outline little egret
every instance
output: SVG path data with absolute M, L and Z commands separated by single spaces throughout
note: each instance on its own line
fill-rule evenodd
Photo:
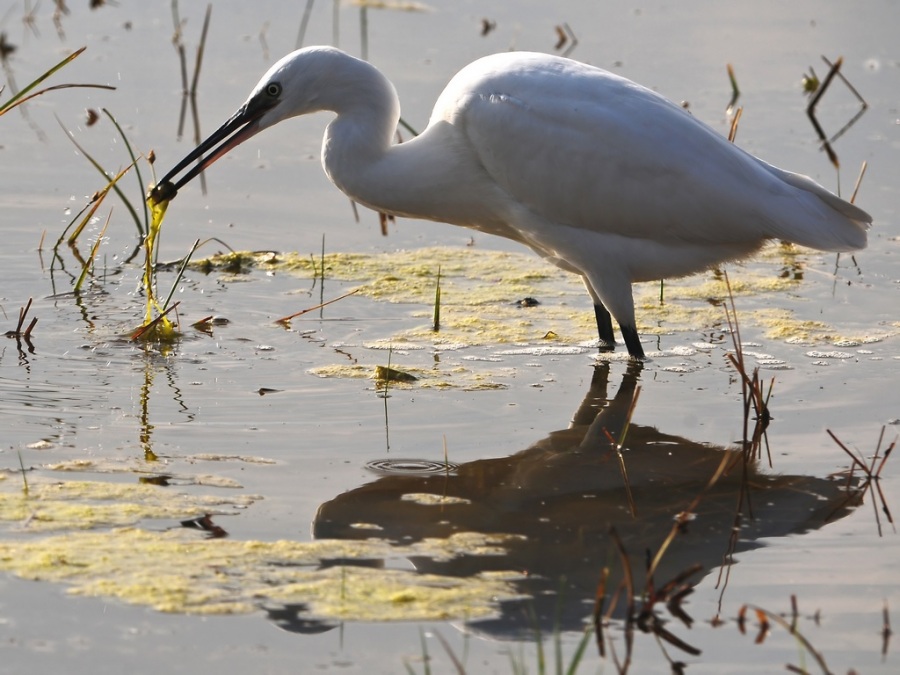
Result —
M 331 47 L 309 47 L 288 54 L 269 69 L 237 112 L 180 162 L 153 190 L 155 200 L 171 199 L 181 187 L 231 149 L 284 119 L 321 111 L 336 113 L 323 135 L 322 162 L 329 179 L 350 198 L 380 212 L 465 226 L 523 243 L 560 268 L 580 275 L 593 301 L 601 349 L 613 350 L 615 341 L 610 314 L 617 320 L 630 356 L 644 357 L 635 322 L 631 283 L 687 275 L 754 252 L 768 239 L 781 239 L 828 252 L 864 249 L 871 216 L 803 176 L 776 168 L 738 148 L 676 104 L 627 79 L 569 59 L 535 53 L 510 52 L 484 57 L 461 69 L 439 96 L 425 132 L 408 142 L 393 144 L 401 109 L 393 84 L 372 65 Z M 197 159 L 198 163 L 173 184 L 174 177 Z

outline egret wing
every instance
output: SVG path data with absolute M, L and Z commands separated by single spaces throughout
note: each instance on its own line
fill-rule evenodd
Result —
M 618 76 L 574 62 L 538 55 L 523 59 L 521 54 L 505 64 L 501 57 L 484 59 L 461 71 L 442 96 L 435 111 L 463 129 L 486 172 L 511 197 L 551 222 L 563 223 L 573 227 L 659 242 L 716 243 L 759 241 L 767 237 L 791 237 L 792 221 L 821 215 L 820 196 L 808 191 L 815 199 L 798 199 L 802 181 L 787 182 L 780 172 L 738 148 L 678 106 L 655 93 Z

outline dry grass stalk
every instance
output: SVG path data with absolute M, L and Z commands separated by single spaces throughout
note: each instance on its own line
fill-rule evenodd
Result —
M 281 324 L 287 327 L 292 319 L 293 319 L 307 313 L 321 308 L 358 293 L 361 289 L 357 288 L 336 298 L 323 302 L 295 313 L 276 320 L 275 323 Z
M 132 333 L 129 338 L 132 341 L 136 341 L 145 337 L 149 332 L 156 328 L 159 324 L 165 320 L 168 314 L 177 308 L 180 303 L 176 302 L 162 312 L 156 317 L 144 325 L 141 326 Z
M 33 299 L 30 297 L 25 306 L 20 309 L 17 324 L 14 330 L 8 331 L 4 334 L 6 337 L 15 339 L 20 353 L 22 350 L 21 344 L 24 341 L 30 353 L 34 353 L 35 349 L 31 339 L 32 332 L 38 321 L 37 317 L 33 317 L 23 332 L 24 323 L 32 304 Z

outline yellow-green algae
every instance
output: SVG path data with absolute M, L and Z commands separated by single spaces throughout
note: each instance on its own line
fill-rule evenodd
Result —
M 416 377 L 416 381 L 389 381 L 388 386 L 391 390 L 416 389 L 431 389 L 460 388 L 471 391 L 507 389 L 507 384 L 496 382 L 492 379 L 501 373 L 511 374 L 513 369 L 500 369 L 494 368 L 492 373 L 482 373 L 459 366 L 439 370 L 416 367 L 403 368 Z M 310 373 L 322 378 L 371 379 L 381 388 L 385 381 L 377 379 L 378 365 L 350 364 L 342 363 L 308 369 Z
M 132 525 L 151 519 L 174 522 L 208 514 L 226 514 L 249 505 L 259 497 L 181 494 L 172 489 L 143 484 L 60 480 L 30 475 L 27 486 L 0 472 L 0 522 L 8 523 L 6 541 L 0 540 L 0 569 L 25 579 L 67 583 L 72 594 L 110 597 L 167 612 L 192 613 L 246 613 L 274 603 L 303 603 L 315 618 L 347 620 L 432 620 L 486 616 L 495 612 L 498 598 L 514 598 L 513 573 L 462 579 L 356 566 L 320 568 L 324 560 L 380 561 L 400 557 L 425 557 L 446 561 L 460 555 L 500 555 L 513 536 L 458 533 L 446 539 L 428 539 L 409 546 L 395 547 L 385 540 L 296 542 L 287 540 L 270 542 L 210 538 L 195 530 L 183 528 L 147 530 Z
M 309 278 L 320 277 L 359 284 L 357 295 L 377 301 L 412 305 L 407 315 L 422 322 L 416 327 L 399 329 L 362 346 L 369 348 L 391 346 L 395 349 L 441 349 L 445 345 L 460 347 L 550 344 L 565 346 L 585 345 L 596 339 L 596 323 L 579 276 L 562 271 L 532 254 L 491 251 L 472 248 L 434 247 L 374 254 L 334 253 L 322 257 L 285 253 L 235 253 L 218 256 L 194 263 L 206 271 L 262 268 L 290 273 Z M 823 343 L 845 339 L 823 322 L 796 319 L 792 311 L 742 305 L 741 297 L 781 294 L 798 289 L 806 261 L 819 254 L 790 245 L 772 244 L 764 248 L 752 262 L 728 265 L 731 291 L 736 300 L 740 325 L 763 327 L 766 337 L 790 342 Z M 725 325 L 724 301 L 729 297 L 724 275 L 714 271 L 683 279 L 665 280 L 664 301 L 660 302 L 660 283 L 635 284 L 634 292 L 639 332 L 647 335 L 671 333 Z M 499 371 L 492 366 L 479 376 L 468 370 L 417 371 L 398 361 L 398 367 L 419 377 L 414 387 L 460 387 L 471 389 L 502 387 L 493 381 Z M 369 378 L 379 363 L 319 367 L 311 371 L 318 376 Z M 441 275 L 441 331 L 433 332 L 431 323 L 438 268 Z M 537 298 L 541 305 L 521 308 L 517 302 L 527 297 Z
M 29 476 L 27 494 L 23 484 L 17 485 L 10 480 L 0 484 L 0 522 L 14 522 L 20 530 L 34 532 L 87 529 L 134 524 L 144 519 L 180 519 L 212 514 L 233 513 L 236 507 L 243 508 L 261 498 L 248 495 L 211 496 L 179 493 L 171 489 L 145 484 L 58 480 Z
M 495 613 L 497 599 L 515 597 L 513 573 L 461 579 L 398 570 L 351 566 L 318 568 L 322 560 L 377 560 L 397 556 L 421 556 L 450 558 L 458 554 L 487 555 L 501 553 L 505 537 L 470 534 L 455 535 L 445 540 L 429 540 L 398 549 L 381 540 L 355 541 L 326 540 L 314 542 L 278 541 L 270 542 L 204 538 L 195 531 L 182 529 L 154 532 L 131 527 L 101 532 L 80 532 L 35 539 L 0 542 L 0 568 L 25 579 L 68 583 L 72 594 L 110 597 L 165 612 L 203 614 L 248 613 L 262 605 L 303 603 L 314 618 L 349 620 L 429 620 L 482 617 Z
M 48 471 L 71 473 L 112 474 L 126 474 L 148 479 L 164 475 L 167 480 L 180 486 L 189 485 L 237 489 L 243 487 L 239 482 L 232 478 L 210 474 L 187 474 L 171 472 L 155 463 L 139 460 L 134 458 L 120 459 L 107 459 L 77 459 L 47 464 L 42 467 Z

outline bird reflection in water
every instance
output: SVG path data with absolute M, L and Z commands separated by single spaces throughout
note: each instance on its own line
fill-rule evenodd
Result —
M 654 427 L 633 423 L 629 426 L 623 454 L 636 514 L 631 513 L 622 471 L 606 432 L 618 439 L 627 419 L 643 365 L 631 362 L 613 399 L 607 397 L 610 364 L 596 366 L 590 388 L 567 429 L 555 431 L 514 456 L 465 462 L 450 474 L 386 475 L 321 505 L 314 521 L 314 537 L 321 539 L 366 539 L 376 536 L 404 545 L 427 538 L 444 538 L 459 532 L 521 535 L 506 544 L 505 556 L 461 555 L 450 560 L 410 559 L 418 572 L 463 577 L 491 570 L 514 570 L 525 573 L 518 586 L 527 600 L 504 603 L 496 617 L 469 624 L 467 629 L 495 638 L 530 638 L 537 627 L 546 634 L 555 630 L 581 630 L 592 612 L 602 568 L 610 567 L 606 593 L 613 594 L 622 581 L 622 560 L 609 533 L 613 526 L 630 559 L 636 593 L 645 587 L 645 555 L 655 553 L 672 529 L 676 516 L 691 505 L 726 459 L 733 459 L 729 470 L 702 495 L 692 517 L 664 553 L 653 577 L 657 587 L 696 566 L 693 583 L 728 559 L 729 549 L 739 552 L 761 546 L 761 539 L 814 530 L 849 511 L 849 501 L 842 482 L 806 476 L 779 476 L 760 473 L 753 461 L 745 466 L 754 515 L 744 514 L 739 537 L 732 539 L 744 467 L 739 449 L 728 449 L 664 433 Z M 270 617 L 285 629 L 310 632 L 312 625 L 299 608 L 285 608 Z M 417 492 L 452 498 L 433 505 L 402 498 Z M 627 602 L 620 599 L 613 615 L 622 618 Z M 363 522 L 381 529 L 358 527 Z M 370 561 L 364 564 L 383 565 L 385 561 Z

